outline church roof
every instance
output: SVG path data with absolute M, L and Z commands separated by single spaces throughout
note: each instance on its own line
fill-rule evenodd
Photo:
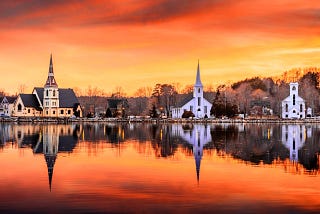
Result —
M 32 107 L 38 110 L 41 110 L 40 105 L 37 99 L 36 95 L 32 94 L 20 94 L 20 97 L 22 101 L 24 106 L 27 107 Z
M 173 107 L 177 108 L 181 108 L 182 107 L 193 99 L 193 94 L 192 92 L 186 95 L 183 96 L 186 96 L 182 99 L 180 100 L 182 101 L 178 102 L 176 106 Z M 208 101 L 209 103 L 209 100 L 212 100 L 211 92 L 204 92 L 203 95 L 204 99 Z
M 66 88 L 68 89 L 60 88 L 58 89 L 59 93 L 59 107 L 62 108 L 72 108 L 76 105 L 74 104 L 79 104 L 78 98 L 76 96 L 73 90 L 74 89 Z M 44 88 L 37 87 L 35 88 L 34 88 L 39 98 L 41 103 L 43 102 L 44 90 Z

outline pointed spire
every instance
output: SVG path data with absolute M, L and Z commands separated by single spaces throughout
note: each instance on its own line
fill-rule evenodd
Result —
M 199 185 L 200 174 L 200 170 L 201 160 L 201 156 L 196 155 L 195 159 L 196 165 L 197 180 L 197 181 Z
M 45 87 L 58 87 L 57 83 L 56 82 L 54 77 L 53 66 L 52 53 L 50 56 L 50 60 L 49 69 L 48 76 L 47 80 L 45 84 Z
M 45 154 L 45 158 L 47 165 L 48 173 L 49 185 L 50 193 L 51 191 L 52 183 L 52 179 L 54 166 L 56 159 L 56 155 L 49 155 Z
M 198 60 L 197 73 L 196 77 L 196 81 L 195 86 L 198 86 L 203 87 L 200 76 L 200 71 L 199 58 Z

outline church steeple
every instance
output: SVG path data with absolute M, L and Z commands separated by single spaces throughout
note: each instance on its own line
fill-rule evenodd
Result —
M 203 87 L 200 76 L 200 72 L 199 59 L 198 61 L 197 72 L 196 77 L 196 81 L 194 86 L 197 87 Z
M 48 76 L 47 80 L 44 87 L 58 87 L 58 86 L 55 80 L 54 75 L 53 68 L 52 53 L 50 56 L 50 62 Z

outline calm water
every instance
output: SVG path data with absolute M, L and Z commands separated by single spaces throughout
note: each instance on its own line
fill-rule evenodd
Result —
M 295 213 L 320 212 L 320 179 L 319 174 L 320 126 L 308 125 L 210 125 L 190 124 L 180 125 L 124 124 L 27 125 L 0 124 L 0 213 L 165 213 L 169 212 L 186 213 L 220 212 L 227 213 L 268 213 L 272 212 Z

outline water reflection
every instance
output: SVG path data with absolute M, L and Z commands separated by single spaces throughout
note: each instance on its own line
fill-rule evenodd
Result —
M 208 156 L 215 154 L 222 158 L 230 158 L 255 165 L 273 165 L 283 167 L 287 172 L 298 173 L 318 174 L 319 170 L 319 154 L 320 148 L 319 144 L 320 130 L 318 126 L 304 125 L 285 125 L 257 124 L 253 125 L 235 124 L 171 124 L 167 125 L 163 124 L 125 124 L 91 123 L 87 124 L 57 125 L 25 125 L 1 124 L 0 129 L 0 143 L 2 150 L 8 145 L 16 146 L 19 148 L 30 148 L 34 154 L 43 154 L 46 162 L 48 172 L 49 188 L 51 191 L 54 167 L 58 158 L 58 154 L 62 152 L 72 153 L 80 141 L 89 144 L 108 144 L 120 148 L 123 143 L 124 147 L 128 141 L 135 141 L 138 154 L 149 153 L 146 155 L 153 155 L 157 158 L 166 158 L 173 157 L 179 151 L 187 157 L 193 156 L 195 162 L 196 178 L 199 183 L 200 175 L 200 166 L 205 150 Z M 105 147 L 96 147 L 97 152 L 107 149 Z M 151 149 L 146 149 L 149 144 Z

